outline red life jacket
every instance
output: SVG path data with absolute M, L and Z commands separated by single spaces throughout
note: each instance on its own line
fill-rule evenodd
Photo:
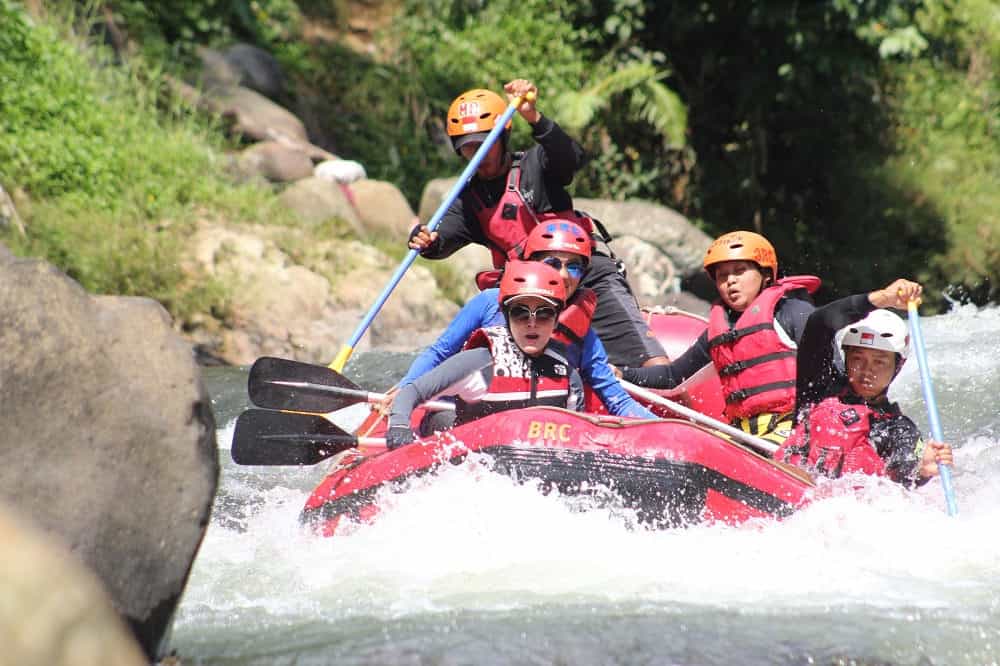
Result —
M 589 234 L 593 234 L 593 225 L 590 218 L 573 210 L 536 213 L 532 207 L 524 198 L 520 188 L 520 165 L 521 153 L 513 155 L 513 161 L 507 176 L 506 190 L 494 207 L 488 207 L 470 190 L 478 204 L 476 216 L 490 246 L 494 268 L 501 268 L 507 260 L 520 259 L 524 241 L 531 230 L 542 221 L 555 218 L 569 220 L 578 224 Z
M 721 381 L 726 404 L 724 414 L 731 421 L 764 413 L 787 413 L 793 411 L 795 403 L 796 351 L 794 346 L 790 346 L 776 333 L 775 310 L 781 298 L 793 291 L 804 289 L 811 293 L 818 289 L 821 280 L 814 276 L 790 276 L 780 280 L 760 293 L 731 328 L 723 305 L 719 301 L 712 306 L 707 331 L 709 351 Z
M 775 454 L 776 459 L 801 466 L 832 478 L 837 478 L 847 473 L 856 472 L 879 476 L 887 476 L 886 466 L 869 437 L 873 421 L 893 416 L 880 410 L 873 409 L 864 404 L 851 404 L 843 402 L 839 395 L 826 399 L 815 405 L 795 428 L 785 443 Z
M 569 300 L 566 307 L 561 311 L 556 329 L 553 335 L 555 339 L 564 344 L 581 343 L 589 330 L 597 304 L 597 295 L 593 290 L 586 288 L 579 288 Z
M 493 359 L 487 392 L 478 402 L 466 402 L 459 399 L 456 406 L 456 423 L 464 423 L 492 413 L 538 405 L 545 405 L 576 409 L 575 398 L 572 394 L 570 378 L 573 371 L 569 363 L 561 353 L 561 344 L 551 342 L 539 357 L 529 357 L 518 347 L 508 329 L 501 325 L 476 330 L 467 342 L 464 348 L 488 347 Z

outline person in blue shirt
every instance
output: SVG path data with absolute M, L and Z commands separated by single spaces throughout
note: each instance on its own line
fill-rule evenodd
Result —
M 525 242 L 524 255 L 530 259 L 544 262 L 557 269 L 563 277 L 569 299 L 568 307 L 561 313 L 556 336 L 567 345 L 567 356 L 570 364 L 579 369 L 582 378 L 603 402 L 609 413 L 617 416 L 656 418 L 654 414 L 634 400 L 619 383 L 609 364 L 605 348 L 590 326 L 590 319 L 596 306 L 596 296 L 592 291 L 578 288 L 590 257 L 592 242 L 580 226 L 568 220 L 548 220 L 535 227 Z M 398 385 L 402 387 L 434 368 L 461 350 L 472 333 L 478 329 L 502 324 L 504 320 L 498 301 L 498 289 L 492 288 L 483 291 L 468 301 L 441 336 L 416 359 Z

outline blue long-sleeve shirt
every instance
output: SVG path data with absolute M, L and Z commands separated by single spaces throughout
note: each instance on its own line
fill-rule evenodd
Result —
M 399 385 L 404 386 L 435 367 L 461 350 L 471 334 L 477 329 L 505 323 L 498 301 L 499 290 L 495 288 L 485 290 L 468 301 L 437 340 L 415 359 Z M 568 345 L 568 361 L 578 368 L 583 379 L 601 399 L 612 415 L 645 418 L 657 418 L 650 411 L 635 401 L 624 389 L 615 377 L 609 365 L 605 348 L 591 328 L 580 343 Z

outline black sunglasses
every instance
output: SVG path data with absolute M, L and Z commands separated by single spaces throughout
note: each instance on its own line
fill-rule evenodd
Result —
M 587 263 L 578 259 L 574 259 L 566 261 L 560 259 L 556 257 L 546 257 L 540 261 L 556 270 L 561 270 L 564 265 L 571 278 L 577 279 L 582 276 L 587 267 Z
M 516 304 L 508 307 L 508 315 L 512 321 L 524 322 L 533 318 L 538 322 L 552 322 L 557 318 L 558 314 L 557 309 L 551 306 L 539 306 L 533 310 L 526 306 L 520 304 Z

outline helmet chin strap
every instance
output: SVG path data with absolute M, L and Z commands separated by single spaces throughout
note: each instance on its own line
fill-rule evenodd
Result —
M 890 384 L 896 377 L 900 372 L 906 360 L 901 354 L 895 352 L 895 370 L 892 379 L 890 380 Z M 886 393 L 888 389 L 887 386 Z

